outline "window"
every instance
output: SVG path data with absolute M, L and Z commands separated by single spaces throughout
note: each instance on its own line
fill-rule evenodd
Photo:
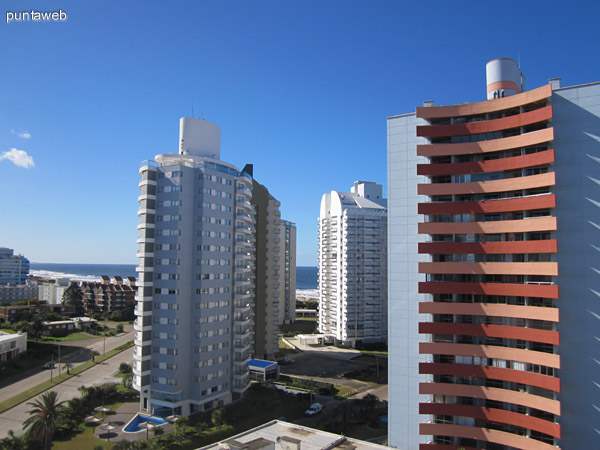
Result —
M 181 192 L 182 190 L 182 186 L 173 186 L 171 190 L 173 192 Z

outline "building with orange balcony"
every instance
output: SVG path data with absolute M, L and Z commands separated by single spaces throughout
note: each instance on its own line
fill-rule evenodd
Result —
M 537 89 L 526 91 L 523 74 L 514 60 L 502 58 L 487 63 L 487 102 L 436 107 L 430 100 L 413 113 L 388 118 L 389 346 L 389 444 L 398 448 L 434 450 L 594 448 L 598 446 L 600 414 L 600 124 L 600 82 L 563 88 L 558 78 Z

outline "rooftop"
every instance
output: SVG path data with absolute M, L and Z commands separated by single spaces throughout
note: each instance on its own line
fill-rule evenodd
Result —
M 328 432 L 275 420 L 258 427 L 219 442 L 201 448 L 201 450 L 256 450 L 267 449 L 282 450 L 292 448 L 300 450 L 331 450 L 335 449 L 342 450 L 389 450 L 390 447 L 359 440 Z

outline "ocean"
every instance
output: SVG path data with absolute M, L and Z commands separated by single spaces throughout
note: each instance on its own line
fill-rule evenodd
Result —
M 51 263 L 34 263 L 30 263 L 30 270 L 32 275 L 58 278 L 67 278 L 88 281 L 99 280 L 100 276 L 105 275 L 110 277 L 117 276 L 126 277 L 130 276 L 137 277 L 134 264 L 73 264 Z M 317 267 L 304 266 L 296 267 L 296 284 L 297 290 L 317 290 L 318 271 Z

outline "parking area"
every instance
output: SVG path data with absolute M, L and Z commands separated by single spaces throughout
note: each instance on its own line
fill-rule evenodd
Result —
M 335 378 L 340 376 L 349 371 L 367 366 L 366 364 L 358 361 L 330 357 L 323 353 L 303 353 L 294 356 L 294 362 L 290 364 L 280 366 L 281 374 L 304 376 L 308 377 Z

